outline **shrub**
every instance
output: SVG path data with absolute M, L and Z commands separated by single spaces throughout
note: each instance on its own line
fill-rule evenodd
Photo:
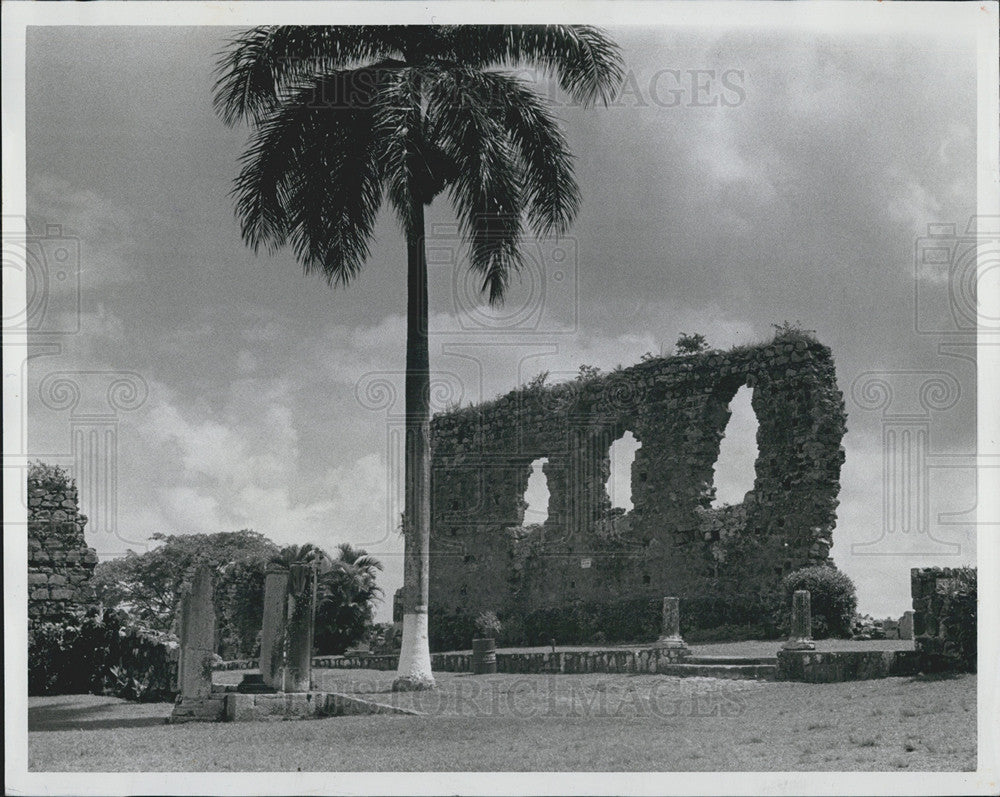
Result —
M 548 646 L 554 638 L 558 644 L 594 644 L 654 641 L 660 636 L 662 621 L 662 598 L 639 597 L 614 601 L 575 601 L 555 607 L 542 607 L 504 617 L 503 640 L 506 646 Z M 772 607 L 758 595 L 724 594 L 682 597 L 680 609 L 682 634 L 687 640 L 689 633 L 693 641 L 700 638 L 722 641 L 755 638 L 776 638 L 779 632 L 770 622 Z M 430 621 L 430 645 L 433 652 L 466 649 L 470 638 L 477 633 L 473 614 L 459 612 L 439 613 L 432 610 Z M 597 643 L 594 636 L 600 632 L 605 639 Z
M 819 565 L 800 569 L 784 577 L 781 586 L 781 605 L 778 610 L 778 627 L 785 632 L 789 629 L 792 595 L 796 590 L 808 590 L 810 594 L 813 638 L 820 639 L 830 637 L 849 638 L 857 603 L 855 586 L 847 575 L 831 566 Z
M 160 700 L 172 697 L 176 675 L 176 644 L 165 635 L 159 635 L 125 624 L 120 613 L 110 610 L 102 612 L 92 609 L 68 618 L 60 623 L 53 622 L 36 624 L 29 630 L 28 675 L 30 695 L 95 693 L 110 694 L 132 700 Z
M 708 350 L 708 344 L 705 336 L 699 333 L 687 334 L 689 333 L 681 333 L 675 345 L 675 350 L 678 355 L 694 354 Z
M 485 611 L 478 614 L 474 622 L 475 632 L 478 638 L 483 638 L 496 639 L 499 635 L 502 629 L 502 625 L 499 619 L 495 613 L 491 611 Z

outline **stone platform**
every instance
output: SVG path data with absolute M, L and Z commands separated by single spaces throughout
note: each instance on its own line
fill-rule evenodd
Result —
M 271 721 L 379 714 L 421 715 L 421 712 L 367 700 L 340 693 L 320 692 L 253 694 L 231 692 L 225 695 L 225 721 L 232 722 L 255 721 Z
M 914 650 L 880 651 L 835 651 L 825 652 L 780 650 L 777 657 L 777 680 L 816 683 L 827 683 L 886 678 L 884 677 L 915 675 L 920 671 L 922 663 L 920 654 Z

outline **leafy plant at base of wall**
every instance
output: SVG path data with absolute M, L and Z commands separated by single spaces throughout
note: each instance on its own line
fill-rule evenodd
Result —
M 812 636 L 816 639 L 824 639 L 829 637 L 850 638 L 852 634 L 852 623 L 857 606 L 856 589 L 851 579 L 844 573 L 831 566 L 819 565 L 799 569 L 785 576 L 781 582 L 780 603 L 777 608 L 778 620 L 777 624 L 784 633 L 790 628 L 791 605 L 793 593 L 798 590 L 808 590 L 810 594 L 810 604 L 812 619 Z

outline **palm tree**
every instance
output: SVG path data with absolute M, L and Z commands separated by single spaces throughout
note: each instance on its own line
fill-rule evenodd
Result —
M 469 266 L 481 276 L 491 305 L 501 302 L 510 280 L 523 263 L 519 245 L 525 218 L 536 235 L 564 234 L 575 215 L 580 199 L 566 142 L 544 102 L 522 80 L 500 70 L 521 65 L 536 66 L 553 78 L 576 103 L 606 102 L 623 78 L 618 47 L 598 29 L 582 26 L 285 26 L 253 28 L 236 37 L 220 55 L 214 103 L 226 124 L 246 121 L 254 128 L 233 190 L 244 241 L 256 251 L 290 245 L 306 273 L 320 272 L 331 285 L 347 285 L 364 264 L 384 197 L 395 211 L 407 240 L 407 332 L 405 392 L 404 611 L 403 645 L 395 688 L 432 688 L 427 628 L 430 515 L 429 372 L 426 250 L 424 240 L 424 207 L 446 190 L 454 206 L 468 248 Z
M 383 567 L 380 561 L 371 556 L 366 550 L 359 548 L 355 548 L 349 543 L 339 543 L 337 547 L 338 553 L 335 562 L 342 562 L 348 565 L 351 565 L 368 574 L 374 578 L 375 571 L 382 571 Z
M 289 568 L 293 565 L 303 564 L 307 565 L 312 564 L 321 570 L 326 568 L 331 560 L 328 554 L 321 548 L 311 543 L 300 545 L 292 544 L 284 547 L 277 553 L 272 555 L 269 560 L 270 563 Z
M 320 653 L 338 653 L 361 638 L 371 627 L 374 615 L 374 602 L 383 591 L 377 584 L 377 573 L 383 570 L 382 563 L 362 549 L 356 549 L 348 543 L 338 545 L 338 556 L 331 561 L 327 570 L 320 576 L 318 590 L 316 641 Z

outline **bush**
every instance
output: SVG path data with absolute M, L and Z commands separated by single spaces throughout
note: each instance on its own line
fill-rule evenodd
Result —
M 792 594 L 798 590 L 809 590 L 812 618 L 812 634 L 815 639 L 824 639 L 829 637 L 848 638 L 852 636 L 852 624 L 857 604 L 856 588 L 847 575 L 831 566 L 819 565 L 800 569 L 784 577 L 781 586 L 781 604 L 778 608 L 778 628 L 785 634 L 790 628 Z
M 502 629 L 502 625 L 499 619 L 495 613 L 491 611 L 485 611 L 478 614 L 474 622 L 475 631 L 478 638 L 483 638 L 496 639 L 499 635 Z
M 614 601 L 575 601 L 560 606 L 539 608 L 520 614 L 505 616 L 502 637 L 504 646 L 548 646 L 554 638 L 558 644 L 595 644 L 655 641 L 661 633 L 662 617 L 662 599 L 643 597 Z M 720 641 L 754 638 L 777 638 L 777 630 L 770 622 L 772 607 L 758 595 L 735 595 L 682 597 L 680 609 L 682 636 Z M 435 652 L 467 649 L 469 640 L 475 633 L 475 616 L 461 612 L 439 613 L 432 610 L 429 626 L 431 650 Z M 596 641 L 595 635 L 604 634 L 604 640 Z
M 28 669 L 29 695 L 74 694 L 84 693 L 111 694 L 127 699 L 144 701 L 170 699 L 174 693 L 177 661 L 176 646 L 166 635 L 159 635 L 124 623 L 122 615 L 116 611 L 91 609 L 85 613 L 80 613 L 61 623 L 48 622 L 35 625 L 29 631 Z
M 699 333 L 690 334 L 686 333 L 681 333 L 675 345 L 675 350 L 678 355 L 694 354 L 706 351 L 709 347 L 705 336 Z

